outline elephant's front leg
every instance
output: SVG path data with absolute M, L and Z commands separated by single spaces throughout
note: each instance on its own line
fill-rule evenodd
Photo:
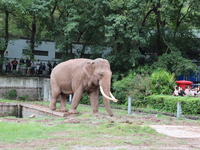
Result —
M 56 110 L 56 99 L 52 99 L 49 106 L 51 110 Z
M 94 115 L 95 114 L 98 114 L 98 104 L 99 94 L 99 90 L 96 90 L 90 93 L 89 94 L 91 106 L 93 110 Z
M 76 111 L 77 106 L 78 106 L 83 92 L 81 91 L 83 90 L 79 90 L 74 93 L 72 101 L 71 106 L 69 110 L 69 113 L 74 114 L 78 114 L 78 111 Z

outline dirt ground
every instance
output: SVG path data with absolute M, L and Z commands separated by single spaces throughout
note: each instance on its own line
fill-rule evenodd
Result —
M 145 114 L 140 113 L 139 115 L 133 113 L 133 116 L 117 116 L 112 118 L 108 116 L 108 121 L 120 122 L 125 121 L 123 122 L 129 123 L 134 122 L 142 126 L 146 125 L 146 123 L 150 122 L 150 127 L 154 129 L 159 133 L 166 135 L 168 135 L 163 139 L 166 144 L 166 139 L 169 144 L 164 146 L 160 145 L 159 147 L 155 147 L 150 145 L 146 145 L 140 146 L 128 144 L 127 145 L 114 147 L 113 146 L 109 147 L 96 147 L 96 148 L 88 146 L 75 146 L 71 149 L 76 150 L 131 150 L 144 150 L 142 149 L 153 150 L 167 149 L 170 150 L 191 150 L 200 150 L 200 125 L 199 121 L 190 121 L 178 120 L 174 117 L 170 117 L 169 121 L 160 118 L 155 115 Z M 58 142 L 63 142 L 67 139 L 63 138 L 53 138 L 55 139 L 35 140 L 31 142 L 0 145 L 0 149 L 22 149 L 20 148 L 27 149 L 31 149 L 36 145 L 40 145 L 40 147 L 44 147 L 49 143 L 57 141 Z M 4 117 L 6 118 L 0 118 L 0 122 L 6 122 L 23 123 L 28 121 L 30 119 L 8 118 Z M 70 115 L 66 117 L 63 123 L 79 123 L 79 121 L 76 117 L 75 115 Z M 182 139 L 185 141 L 181 145 L 175 142 L 173 142 L 177 139 Z M 52 119 L 46 119 L 45 122 L 47 123 L 51 123 Z M 107 115 L 108 114 L 103 115 L 103 114 L 99 116 L 100 120 L 102 116 L 104 119 Z M 48 150 L 58 150 L 58 148 L 54 147 Z M 163 140 L 161 139 L 154 139 L 157 140 Z M 84 119 L 87 121 L 88 123 L 88 119 Z M 64 134 L 68 134 L 66 133 L 61 133 Z M 80 120 L 83 122 L 84 120 Z M 95 123 L 98 124 L 98 122 Z

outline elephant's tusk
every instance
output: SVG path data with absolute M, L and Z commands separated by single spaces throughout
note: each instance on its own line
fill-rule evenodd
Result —
M 112 94 L 110 91 L 110 94 L 111 98 L 116 99 Z
M 114 98 L 114 96 L 110 93 L 112 96 L 112 98 L 108 97 L 104 92 L 101 86 L 100 87 L 100 91 L 104 97 L 115 102 L 119 101 L 118 100 Z

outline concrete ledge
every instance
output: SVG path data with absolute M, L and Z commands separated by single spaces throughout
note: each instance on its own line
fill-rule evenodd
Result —
M 64 117 L 68 115 L 68 112 L 60 112 L 51 110 L 51 109 L 44 106 L 39 106 L 38 104 L 38 106 L 34 104 L 32 104 L 34 105 L 30 104 L 25 103 L 27 104 L 24 103 L 19 104 L 24 107 L 25 107 L 36 110 L 46 113 L 56 116 L 60 117 Z
M 60 117 L 64 117 L 69 114 L 66 112 L 62 112 L 54 111 L 47 107 L 38 105 L 36 104 L 20 103 L 0 103 L 0 107 L 6 108 L 5 110 L 9 111 L 11 109 L 9 109 L 12 105 L 12 107 L 16 107 L 16 109 L 18 105 L 22 106 L 22 107 L 36 111 L 37 111 L 44 114 L 44 117 L 46 113 L 47 117 L 49 115 Z M 4 110 L 3 108 L 2 112 Z

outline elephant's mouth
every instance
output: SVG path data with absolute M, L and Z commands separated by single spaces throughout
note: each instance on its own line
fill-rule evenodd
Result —
M 109 100 L 111 100 L 115 102 L 119 101 L 113 96 L 111 92 L 110 91 L 110 96 L 112 97 L 107 96 L 104 92 L 102 87 L 100 85 L 100 91 L 103 96 Z

